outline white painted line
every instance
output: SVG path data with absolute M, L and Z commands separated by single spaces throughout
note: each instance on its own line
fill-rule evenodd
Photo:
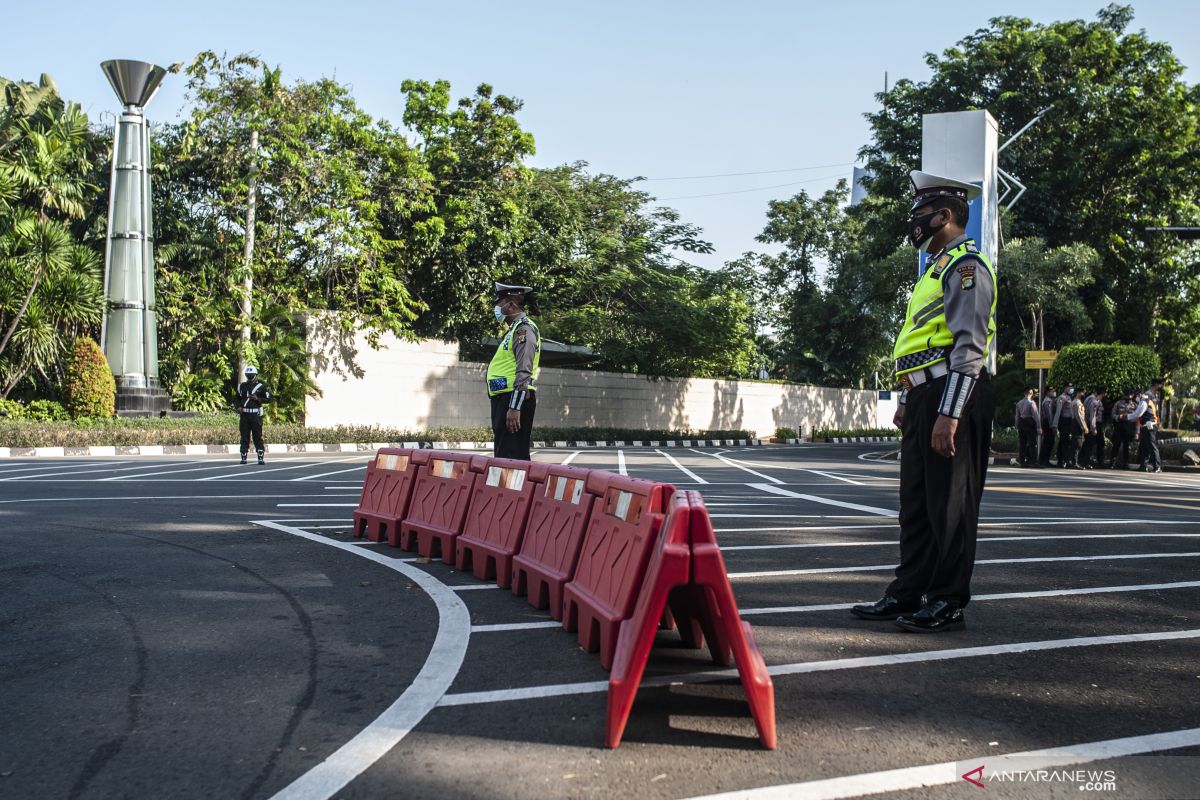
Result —
M 94 465 L 88 465 L 90 469 L 83 469 L 67 471 L 61 470 L 30 475 L 23 475 L 5 478 L 0 478 L 3 481 L 33 480 L 41 478 L 46 478 L 52 481 L 66 475 L 74 475 L 113 472 L 126 472 L 132 470 L 141 470 L 152 468 L 154 465 L 138 464 L 138 465 L 119 467 L 108 467 L 101 469 L 93 469 Z M 93 478 L 92 481 L 105 480 L 111 480 L 115 478 Z M 70 464 L 63 467 L 74 467 L 80 465 Z M 105 462 L 109 463 L 124 463 L 122 462 Z M 182 463 L 197 463 L 192 461 Z
M 336 507 L 357 508 L 359 503 L 278 503 L 276 507 Z
M 655 452 L 662 456 L 686 475 L 691 478 L 694 483 L 705 485 L 710 483 L 682 465 L 672 456 L 661 450 L 656 449 Z
M 247 500 L 312 497 L 308 494 L 248 494 L 218 495 L 200 494 L 198 495 L 165 495 L 143 496 L 119 496 L 97 497 L 84 496 L 76 497 L 56 497 L 8 499 L 0 500 L 0 504 L 30 503 L 45 502 L 83 502 L 149 500 L 167 501 L 201 499 L 224 499 Z
M 583 451 L 577 450 L 569 454 L 561 463 L 561 465 L 568 465 Z
M 801 662 L 768 667 L 769 675 L 778 676 L 837 671 L 884 666 L 1045 651 L 1072 648 L 1200 638 L 1200 629 L 1185 630 L 1034 641 L 962 648 L 953 648 L 820 661 Z M 469 705 L 602 692 L 608 691 L 608 680 L 578 683 L 537 686 L 502 690 L 447 694 L 438 702 L 438 707 Z M 737 669 L 725 669 L 667 676 L 652 677 L 642 680 L 642 686 L 661 686 L 718 681 L 738 677 Z
M 1045 557 L 998 559 L 983 559 L 974 561 L 976 565 L 989 565 L 1089 561 L 1132 560 L 1166 558 L 1200 557 L 1200 551 L 1187 553 L 1155 553 L 1112 555 Z M 893 570 L 897 565 L 884 565 L 860 566 L 732 573 L 727 577 L 734 579 L 820 574 Z
M 366 467 L 366 463 L 353 467 L 331 472 L 290 479 L 293 481 L 304 481 L 313 480 L 339 474 L 361 470 Z
M 244 473 L 240 473 L 231 477 L 252 479 L 259 475 L 296 469 L 314 465 L 322 462 L 306 462 L 289 466 L 264 469 L 249 466 Z M 232 476 L 229 475 L 220 475 L 197 479 L 201 481 L 208 481 L 223 480 Z M 327 463 L 339 463 L 358 459 L 361 456 L 356 456 L 347 458 L 329 459 Z
M 469 612 L 461 600 L 431 574 L 379 553 L 271 521 L 255 521 L 256 524 L 351 553 L 399 572 L 428 594 L 438 610 L 438 629 L 426 661 L 407 689 L 371 723 L 327 758 L 274 795 L 275 800 L 324 800 L 333 796 L 395 746 L 435 707 L 454 681 L 465 657 L 471 626 Z
M 1178 520 L 1058 520 L 1014 523 L 981 522 L 978 527 L 1005 528 L 1016 528 L 1050 526 L 1062 527 L 1066 523 L 1073 525 L 1124 525 L 1149 526 L 1154 525 L 1173 526 L 1189 526 L 1200 525 L 1200 521 Z M 890 523 L 834 526 L 800 526 L 717 528 L 715 533 L 754 532 L 800 532 L 863 529 L 896 529 L 897 522 Z M 821 515 L 793 515 L 798 518 L 803 516 L 814 519 L 859 519 L 864 517 L 859 516 Z M 1071 538 L 1064 535 L 1056 538 Z M 732 516 L 746 517 L 744 515 L 727 515 Z
M 181 473 L 224 469 L 245 468 L 245 465 L 241 465 L 236 462 L 230 463 L 223 458 L 220 462 L 198 467 L 164 470 L 155 470 L 141 474 L 125 476 L 117 476 L 97 479 L 103 481 L 115 481 Z M 139 465 L 140 470 L 151 469 L 146 465 Z
M 452 586 L 447 587 L 453 591 L 486 590 L 500 589 L 501 588 L 494 584 L 472 584 L 468 585 Z
M 1150 533 L 1148 534 L 1114 534 L 1023 536 L 988 536 L 978 539 L 979 543 L 988 542 L 1014 542 L 1071 540 L 1084 539 L 1124 539 L 1161 538 L 1200 538 L 1200 534 L 1170 533 Z M 898 540 L 873 540 L 807 543 L 790 543 L 755 545 L 721 546 L 722 551 L 741 551 L 867 546 L 898 545 Z M 820 529 L 814 528 L 806 530 L 837 530 L 837 528 L 828 528 Z M 845 526 L 849 528 L 860 526 Z
M 1200 727 L 1183 730 L 1069 745 L 1061 747 L 999 755 L 990 753 L 958 762 L 947 762 L 782 785 L 735 791 L 692 798 L 690 800 L 836 800 L 960 783 L 964 779 L 959 773 L 959 763 L 987 764 L 986 769 L 980 776 L 981 783 L 1009 768 L 1014 771 L 1044 770 L 1147 753 L 1164 751 L 1200 745 Z
M 732 459 L 723 456 L 718 453 L 708 453 L 692 448 L 688 448 L 693 452 L 720 460 L 722 462 L 742 470 L 757 477 L 774 484 L 782 484 L 782 481 L 773 477 L 756 471 Z M 755 466 L 762 466 L 757 464 Z
M 86 466 L 95 468 L 98 467 L 126 463 L 121 461 L 110 461 L 108 462 L 98 462 L 94 464 L 74 463 L 64 463 L 56 465 L 57 469 L 53 470 L 51 466 L 44 463 L 34 464 L 28 464 L 21 466 L 0 469 L 0 475 L 6 475 L 31 471 L 52 469 L 52 471 L 45 474 L 63 474 L 60 470 L 70 470 L 76 467 Z M 0 478 L 0 480 L 7 480 L 7 478 Z M 106 470 L 96 470 L 99 471 L 108 471 Z
M 1200 588 L 1200 580 L 1166 583 L 1126 585 L 1040 591 L 984 594 L 972 597 L 972 602 L 985 601 L 1063 597 L 1081 595 L 1151 591 L 1192 588 Z M 742 616 L 773 614 L 802 613 L 849 609 L 857 603 L 838 603 L 830 604 L 751 608 L 739 610 Z
M 883 516 L 894 517 L 898 516 L 898 512 L 882 508 L 858 504 L 806 494 L 796 493 L 786 489 L 768 484 L 746 484 L 758 490 L 783 496 L 806 500 L 811 502 L 866 512 Z
M 866 485 L 856 480 L 838 475 L 833 473 L 811 469 L 806 469 L 805 471 L 835 480 L 858 486 L 862 486 Z
M 618 471 L 620 475 L 624 476 L 628 475 L 624 450 L 617 450 L 618 467 Z
M 552 620 L 550 621 L 545 621 L 518 623 L 482 625 L 476 625 L 472 627 L 472 633 L 500 632 L 524 630 L 548 628 L 562 628 L 562 623 Z

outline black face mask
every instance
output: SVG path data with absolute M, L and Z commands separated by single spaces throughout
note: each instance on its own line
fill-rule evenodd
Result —
M 937 210 L 921 216 L 912 218 L 910 222 L 910 228 L 908 236 L 910 243 L 919 250 L 923 250 L 928 242 L 944 225 L 935 228 L 930 224 L 932 219 L 941 212 Z

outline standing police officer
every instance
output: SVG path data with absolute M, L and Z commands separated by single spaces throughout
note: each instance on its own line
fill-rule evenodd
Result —
M 1019 440 L 1019 462 L 1022 467 L 1037 467 L 1037 434 L 1040 423 L 1040 414 L 1036 398 L 1036 390 L 1031 387 L 1027 387 L 1022 398 L 1016 405 L 1014 414 Z
M 1043 467 L 1050 467 L 1050 456 L 1054 448 L 1056 429 L 1052 426 L 1055 404 L 1056 392 L 1054 386 L 1047 386 L 1045 394 L 1041 401 L 1040 410 L 1042 437 L 1038 459 L 1038 464 Z
M 258 369 L 252 365 L 245 368 L 246 381 L 238 385 L 237 393 L 237 408 L 240 418 L 240 464 L 246 464 L 249 445 L 252 435 L 257 454 L 257 464 L 264 464 L 265 447 L 263 442 L 262 429 L 263 405 L 272 399 L 268 389 L 258 378 Z
M 524 311 L 525 298 L 532 288 L 495 283 L 496 302 L 493 311 L 498 322 L 506 322 L 509 327 L 487 369 L 487 386 L 491 404 L 491 417 L 494 440 L 495 457 L 530 460 L 531 431 L 536 407 L 536 382 L 540 369 L 540 335 L 537 327 Z
M 903 326 L 894 348 L 896 371 L 905 386 L 894 422 L 902 429 L 900 503 L 900 563 L 883 597 L 874 604 L 853 606 L 853 613 L 862 619 L 891 620 L 908 632 L 933 632 L 962 629 L 974 563 L 979 509 L 988 464 L 995 399 L 986 364 L 995 333 L 996 281 L 993 268 L 965 232 L 970 202 L 981 193 L 979 186 L 914 170 L 911 174 L 915 197 L 910 210 L 910 242 L 921 250 L 934 252 L 910 297 Z

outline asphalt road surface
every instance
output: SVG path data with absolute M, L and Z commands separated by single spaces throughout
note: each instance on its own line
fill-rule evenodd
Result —
M 1200 797 L 1200 475 L 991 469 L 966 631 L 924 637 L 852 618 L 847 607 L 880 596 L 896 561 L 898 465 L 877 459 L 883 445 L 810 445 L 737 449 L 542 450 L 534 459 L 618 471 L 702 491 L 715 524 L 742 615 L 752 623 L 775 682 L 779 747 L 762 751 L 737 680 L 713 675 L 711 661 L 662 634 L 620 748 L 603 749 L 607 673 L 543 612 L 466 574 L 349 535 L 368 454 L 288 455 L 243 467 L 227 457 L 16 460 L 0 462 L 0 778 L 1 798 L 688 798 L 725 793 L 744 798 Z M 975 787 L 962 774 L 1007 763 L 1010 778 Z

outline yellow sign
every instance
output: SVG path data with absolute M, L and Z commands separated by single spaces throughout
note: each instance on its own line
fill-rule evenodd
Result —
M 1051 350 L 1046 350 L 1038 351 L 1026 351 L 1025 356 L 1025 369 L 1047 369 L 1052 366 L 1057 356 L 1057 351 Z

